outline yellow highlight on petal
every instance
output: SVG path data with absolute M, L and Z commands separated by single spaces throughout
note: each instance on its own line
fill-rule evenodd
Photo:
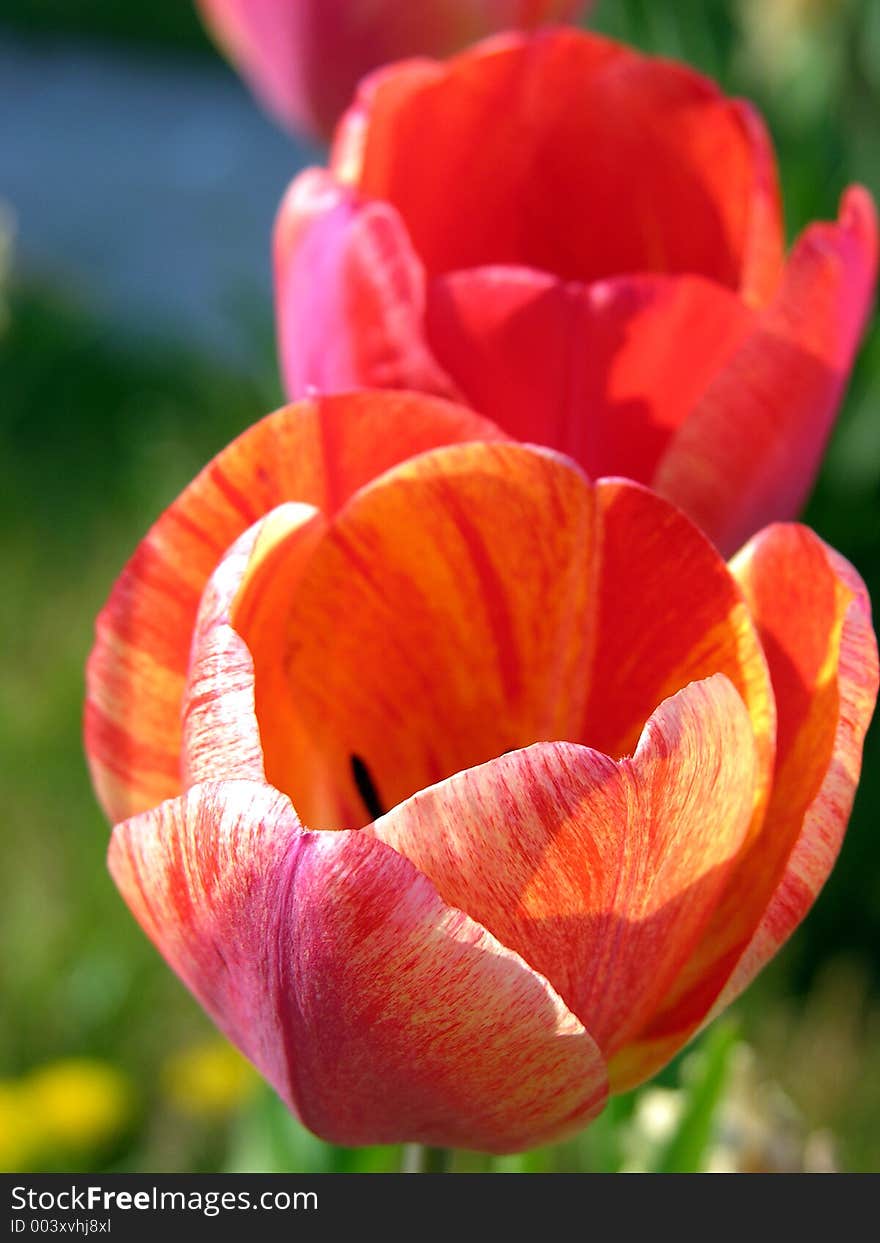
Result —
M 192 1046 L 168 1057 L 161 1068 L 162 1085 L 167 1098 L 181 1112 L 197 1117 L 212 1117 L 232 1112 L 251 1097 L 259 1081 L 256 1071 L 231 1045 L 224 1041 L 209 1040 Z

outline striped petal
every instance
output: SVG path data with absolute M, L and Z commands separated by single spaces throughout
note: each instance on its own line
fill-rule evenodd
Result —
M 184 796 L 115 828 L 109 865 L 121 892 L 149 936 L 224 1031 L 253 1061 L 310 1128 L 329 1141 L 352 1145 L 405 1141 L 510 1152 L 561 1137 L 583 1126 L 605 1104 L 604 1064 L 593 1041 L 546 981 L 471 919 L 443 903 L 432 884 L 396 852 L 361 833 L 305 833 L 287 800 L 269 787 L 251 781 L 195 785 Z
M 181 702 L 199 601 L 207 580 L 230 544 L 259 518 L 284 501 L 303 501 L 331 514 L 359 487 L 391 466 L 436 445 L 500 436 L 492 425 L 464 409 L 412 395 L 361 394 L 305 401 L 280 411 L 252 427 L 214 459 L 155 524 L 122 573 L 98 619 L 96 640 L 87 669 L 86 749 L 96 790 L 110 820 L 119 821 L 180 791 Z
M 724 991 L 722 1006 L 739 993 L 800 923 L 827 879 L 840 849 L 859 778 L 864 737 L 874 710 L 878 687 L 877 641 L 871 624 L 871 608 L 865 585 L 853 567 L 804 526 L 775 526 L 757 536 L 732 563 L 754 614 L 768 656 L 779 713 L 779 746 L 773 797 L 762 836 L 734 879 L 738 890 L 772 878 L 772 895 L 759 926 Z
M 777 758 L 772 797 L 760 832 L 743 852 L 718 909 L 697 950 L 663 1008 L 639 1041 L 614 1063 L 612 1075 L 616 1088 L 628 1087 L 652 1074 L 714 1008 L 715 1013 L 734 999 L 800 923 L 830 873 L 841 844 L 859 777 L 862 745 L 877 694 L 877 652 L 866 589 L 852 567 L 804 526 L 769 527 L 748 544 L 731 565 L 754 614 L 768 658 L 778 710 Z
M 297 545 L 292 545 L 296 590 L 275 592 L 271 573 L 247 572 L 230 619 L 254 656 L 258 712 L 269 781 L 290 794 L 307 824 L 318 829 L 362 824 L 426 786 L 501 754 L 540 741 L 582 741 L 614 756 L 632 752 L 653 709 L 689 682 L 721 671 L 729 677 L 747 705 L 759 753 L 755 817 L 766 801 L 773 761 L 773 701 L 764 657 L 741 594 L 715 550 L 684 517 L 646 490 L 621 480 L 592 485 L 572 463 L 547 451 L 508 443 L 448 447 L 404 464 L 360 491 L 333 521 L 300 576 Z M 294 709 L 314 750 L 305 763 L 288 721 Z
M 775 744 L 775 708 L 766 660 L 746 604 L 732 575 L 708 540 L 681 513 L 644 488 L 626 481 L 606 480 L 597 484 L 602 534 L 596 573 L 596 624 L 591 686 L 581 740 L 614 757 L 634 751 L 646 721 L 657 706 L 690 682 L 722 672 L 731 680 L 749 710 L 759 758 L 755 817 L 762 813 L 771 781 Z
M 728 556 L 764 525 L 797 516 L 812 486 L 868 314 L 876 277 L 878 239 L 876 209 L 867 191 L 855 186 L 844 195 L 837 224 L 812 224 L 797 243 L 788 262 L 778 295 L 672 439 L 653 482 L 656 489 L 686 510 Z
M 296 588 L 296 582 L 326 527 L 325 516 L 313 506 L 289 503 L 274 510 L 235 541 L 211 576 L 201 600 L 193 635 L 190 664 L 182 706 L 182 737 L 181 771 L 184 788 L 206 781 L 240 779 L 265 780 L 265 764 L 256 711 L 253 654 L 231 623 L 231 610 L 246 573 L 265 575 L 269 589 L 261 597 L 261 604 L 273 609 Z M 296 737 L 299 728 L 293 705 L 288 703 L 287 737 Z M 307 756 L 307 739 L 300 737 L 298 751 Z M 262 694 L 273 689 L 261 683 Z
M 569 744 L 542 744 L 509 754 L 414 796 L 368 829 L 408 858 L 433 881 L 444 900 L 471 915 L 550 980 L 570 1008 L 589 1029 L 608 1058 L 649 1018 L 697 943 L 736 860 L 752 817 L 757 759 L 749 715 L 729 680 L 720 675 L 692 685 L 661 705 L 649 721 L 633 757 L 616 762 L 597 751 Z
M 272 577 L 257 571 L 245 577 L 231 620 L 254 655 L 258 709 L 269 781 L 290 794 L 310 828 L 356 827 L 426 785 L 508 749 L 578 732 L 586 692 L 590 585 L 585 569 L 593 537 L 593 496 L 579 471 L 553 455 L 515 445 L 473 444 L 454 451 L 438 450 L 398 467 L 361 492 L 338 514 L 285 603 L 272 607 Z M 293 704 L 320 759 L 305 765 L 287 725 Z

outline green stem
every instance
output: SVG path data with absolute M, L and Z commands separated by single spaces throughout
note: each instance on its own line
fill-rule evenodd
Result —
M 404 1145 L 401 1168 L 404 1173 L 450 1173 L 452 1168 L 453 1153 L 452 1149 L 430 1147 L 417 1144 Z

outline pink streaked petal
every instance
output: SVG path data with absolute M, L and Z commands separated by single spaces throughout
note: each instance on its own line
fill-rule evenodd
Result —
M 877 653 L 866 589 L 852 567 L 806 528 L 781 524 L 761 531 L 731 563 L 756 619 L 769 662 L 778 712 L 778 750 L 772 797 L 760 829 L 743 850 L 716 913 L 696 951 L 649 1028 L 613 1062 L 610 1073 L 617 1091 L 648 1078 L 706 1019 L 729 1004 L 787 938 L 807 912 L 831 870 L 841 844 L 859 775 L 862 744 L 877 694 Z
M 296 177 L 282 203 L 275 226 L 274 257 L 278 338 L 286 391 L 295 398 L 313 391 L 338 391 L 361 387 L 412 389 L 455 398 L 457 390 L 432 357 L 424 341 L 424 273 L 399 216 L 391 205 L 364 200 L 321 170 L 310 169 Z
M 275 572 L 279 548 L 283 543 L 285 576 L 281 576 L 285 589 L 295 589 L 294 564 L 301 570 L 326 527 L 326 518 L 313 506 L 290 503 L 280 506 L 238 538 L 214 572 L 203 595 L 194 630 L 188 678 L 183 700 L 183 745 L 180 765 L 184 788 L 204 781 L 240 779 L 265 780 L 263 754 L 255 705 L 253 655 L 230 621 L 232 606 L 244 578 L 261 572 L 278 582 Z M 292 545 L 296 544 L 297 558 L 292 555 Z
M 617 762 L 591 749 L 563 743 L 541 744 L 505 755 L 414 796 L 367 829 L 405 855 L 434 882 L 445 901 L 471 915 L 546 976 L 595 1037 L 606 1057 L 611 1056 L 657 1007 L 707 924 L 751 822 L 757 764 L 750 720 L 741 699 L 728 680 L 721 675 L 690 686 L 662 704 L 648 722 L 633 758 Z
M 248 1055 L 309 1127 L 328 1140 L 351 1145 L 404 1141 L 509 1152 L 560 1137 L 581 1127 L 602 1108 L 607 1091 L 603 1063 L 595 1044 L 545 980 L 463 913 L 450 909 L 406 859 L 362 833 L 304 833 L 288 801 L 270 787 L 249 781 L 193 786 L 186 795 L 116 828 L 111 845 L 110 868 L 124 897 L 151 939 L 228 1036 Z

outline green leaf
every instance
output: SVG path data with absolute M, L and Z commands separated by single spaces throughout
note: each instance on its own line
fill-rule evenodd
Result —
M 713 1126 L 726 1084 L 732 1054 L 738 1042 L 737 1030 L 733 1023 L 723 1022 L 712 1028 L 701 1048 L 687 1060 L 682 1088 L 685 1098 L 685 1105 L 679 1122 L 674 1132 L 657 1154 L 652 1172 L 663 1173 L 698 1172 L 701 1168 L 713 1136 Z

